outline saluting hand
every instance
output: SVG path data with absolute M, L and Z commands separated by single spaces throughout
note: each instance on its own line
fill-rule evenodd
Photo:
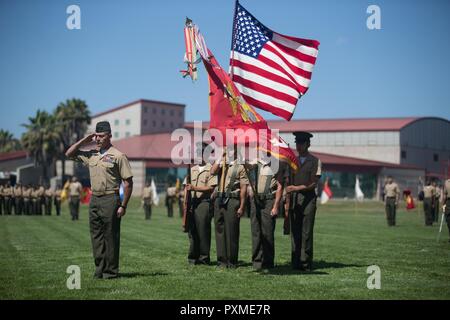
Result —
M 93 134 L 90 134 L 83 138 L 81 142 L 82 145 L 88 144 L 92 142 L 93 142 L 93 140 L 96 134 L 95 133 L 91 133 Z
M 126 211 L 126 209 L 122 207 L 119 207 L 117 211 L 117 217 L 121 218 L 121 217 L 125 215 Z

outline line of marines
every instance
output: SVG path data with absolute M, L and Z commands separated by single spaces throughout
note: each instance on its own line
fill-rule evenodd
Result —
M 185 197 L 190 194 L 190 202 L 186 216 L 186 221 L 189 244 L 188 261 L 192 264 L 210 264 L 211 231 L 211 223 L 213 219 L 218 267 L 235 268 L 239 265 L 239 256 L 240 218 L 249 210 L 250 214 L 252 241 L 252 266 L 259 271 L 274 268 L 275 248 L 275 239 L 274 234 L 277 216 L 284 215 L 285 234 L 291 234 L 291 265 L 294 270 L 313 271 L 313 233 L 316 211 L 316 203 L 317 199 L 316 188 L 321 175 L 321 161 L 308 152 L 312 135 L 307 132 L 294 132 L 300 167 L 296 172 L 285 162 L 279 161 L 277 166 L 279 170 L 273 171 L 272 161 L 278 161 L 268 153 L 266 158 L 256 159 L 243 163 L 238 160 L 238 151 L 230 152 L 230 159 L 209 163 L 203 159 L 201 164 L 190 167 L 188 175 L 189 179 L 184 181 Z M 202 152 L 208 146 L 203 143 Z M 148 192 L 143 193 L 149 197 Z
M 52 215 L 52 206 L 55 205 L 56 215 L 60 215 L 61 209 L 61 197 L 62 189 L 60 188 L 53 189 L 48 186 L 38 185 L 21 185 L 19 182 L 12 187 L 9 182 L 0 186 L 0 214 L 7 215 L 15 214 L 16 215 Z
M 423 200 L 424 221 L 426 226 L 431 226 L 439 221 L 440 212 L 444 212 L 444 219 L 446 220 L 449 230 L 450 235 L 450 207 L 446 204 L 449 202 L 450 194 L 450 179 L 447 179 L 441 189 L 436 180 L 428 180 L 423 188 L 419 193 L 419 200 Z M 396 226 L 396 211 L 400 197 L 400 190 L 398 185 L 391 176 L 388 176 L 384 189 L 384 197 L 386 216 L 388 226 Z
M 58 217 L 61 213 L 61 206 L 63 190 L 59 185 L 52 189 L 49 185 L 32 185 L 30 184 L 24 185 L 17 183 L 13 186 L 8 182 L 0 186 L 0 215 L 52 215 L 53 205 Z M 69 206 L 72 220 L 78 220 L 79 214 L 79 206 L 82 193 L 82 185 L 74 176 L 68 187 L 67 193 L 69 201 Z

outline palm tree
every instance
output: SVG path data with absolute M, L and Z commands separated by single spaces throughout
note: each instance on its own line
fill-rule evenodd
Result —
M 22 124 L 27 130 L 22 136 L 22 145 L 33 158 L 36 166 L 42 166 L 42 175 L 44 182 L 48 182 L 48 167 L 54 163 L 57 154 L 59 142 L 59 135 L 55 129 L 56 125 L 56 120 L 54 116 L 44 111 L 38 110 L 35 117 L 29 117 L 29 124 Z
M 58 146 L 58 157 L 61 161 L 62 167 L 62 178 L 64 181 L 65 171 L 65 151 L 74 143 L 79 140 L 85 135 L 88 125 L 91 121 L 90 112 L 85 101 L 79 99 L 73 98 L 59 104 L 54 112 L 57 124 L 56 131 L 58 133 L 60 142 Z
M 12 133 L 6 130 L 0 129 L 0 152 L 8 152 L 20 150 L 20 144 L 19 140 L 13 137 Z

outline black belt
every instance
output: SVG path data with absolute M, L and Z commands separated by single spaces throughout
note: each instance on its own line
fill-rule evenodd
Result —
M 193 198 L 192 201 L 195 202 L 210 202 L 211 199 L 209 198 Z
M 237 192 L 232 193 L 228 193 L 218 192 L 217 195 L 218 198 L 229 198 L 240 199 L 240 193 L 235 193 Z
M 257 199 L 262 201 L 275 199 L 276 195 L 277 194 L 258 194 L 255 196 Z
M 385 197 L 388 199 L 396 199 L 396 197 Z
M 292 194 L 297 195 L 297 194 L 301 194 L 306 196 L 310 196 L 312 195 L 316 196 L 315 190 L 312 190 L 308 191 L 296 191 L 292 192 Z
M 94 194 L 93 192 L 92 196 L 99 197 L 110 196 L 115 195 L 120 196 L 119 192 L 113 192 L 115 193 L 110 193 L 98 194 Z

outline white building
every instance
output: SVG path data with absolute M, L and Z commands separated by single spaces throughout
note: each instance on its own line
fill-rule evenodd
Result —
M 170 132 L 173 130 L 184 126 L 185 112 L 185 106 L 186 105 L 142 99 L 96 114 L 92 118 L 91 124 L 88 129 L 89 132 L 94 132 L 96 123 L 100 121 L 109 121 L 111 125 L 113 138 L 115 140 L 140 135 L 164 132 Z

